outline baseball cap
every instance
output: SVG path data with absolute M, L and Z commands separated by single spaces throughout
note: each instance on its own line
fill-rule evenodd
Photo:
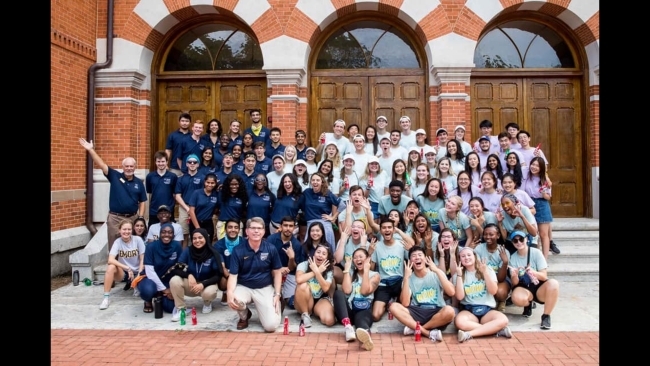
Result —
M 458 130 L 459 129 L 463 129 L 461 130 L 466 131 L 465 127 L 463 125 L 459 125 L 455 127 L 454 131 Z
M 446 132 L 448 131 L 444 128 L 440 128 L 436 130 L 436 136 L 437 136 L 442 132 L 448 133 Z
M 281 158 L 285 163 L 287 161 L 285 160 L 284 156 L 276 154 L 277 155 L 272 156 L 272 159 L 270 160 L 274 161 L 276 157 L 277 158 Z
M 299 159 L 295 161 L 294 166 L 300 164 L 304 165 L 306 168 L 306 164 L 307 165 L 305 160 L 301 159 Z
M 416 135 L 418 134 L 422 134 L 427 135 L 426 131 L 423 129 L 418 129 L 415 131 Z
M 186 158 L 186 162 L 187 162 L 192 159 L 196 161 L 197 162 L 201 161 L 200 160 L 196 154 L 191 154 Z
M 376 121 L 380 121 L 378 120 L 382 119 L 387 122 L 387 118 L 385 116 L 381 115 L 377 117 Z
M 362 139 L 365 143 L 365 138 L 364 136 L 360 134 L 356 134 L 355 136 L 354 134 L 353 140 L 360 139 Z
M 355 159 L 353 155 L 349 154 L 346 154 L 344 155 L 342 160 L 345 161 L 345 160 L 350 159 L 354 161 L 355 161 Z
M 309 151 L 313 151 L 315 153 L 317 152 L 315 148 L 311 147 L 308 147 L 305 152 Z
M 379 159 L 375 156 L 370 156 L 367 161 L 368 164 L 373 163 L 379 163 Z
M 485 135 L 483 136 L 481 136 L 478 141 L 481 142 L 479 141 L 485 140 L 490 141 L 490 137 Z
M 158 208 L 157 212 L 166 211 L 171 213 L 171 209 L 166 205 L 160 205 Z
M 526 234 L 522 231 L 517 230 L 512 232 L 509 237 L 509 240 L 511 240 L 516 236 L 521 236 L 522 238 L 526 238 L 527 236 L 527 234 Z

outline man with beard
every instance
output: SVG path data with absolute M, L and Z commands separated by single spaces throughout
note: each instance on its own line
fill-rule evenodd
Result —
M 279 255 L 282 266 L 281 270 L 283 278 L 282 289 L 282 312 L 287 304 L 293 310 L 294 295 L 296 287 L 296 281 L 295 276 L 297 264 L 307 260 L 301 247 L 300 243 L 293 234 L 296 225 L 293 217 L 285 216 L 281 219 L 279 231 L 271 235 L 267 238 L 267 242 L 274 245 Z

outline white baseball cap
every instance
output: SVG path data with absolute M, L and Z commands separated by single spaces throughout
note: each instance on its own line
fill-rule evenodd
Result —
M 345 154 L 343 157 L 342 161 L 344 161 L 348 159 L 350 159 L 354 161 L 355 161 L 355 159 L 353 155 L 349 154 Z
M 423 129 L 418 129 L 415 131 L 416 135 L 418 134 L 422 134 L 427 135 L 426 131 Z

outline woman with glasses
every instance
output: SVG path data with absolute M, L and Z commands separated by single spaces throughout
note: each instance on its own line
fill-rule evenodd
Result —
M 248 220 L 254 217 L 259 217 L 263 219 L 265 224 L 265 229 L 266 229 L 264 237 L 268 237 L 270 235 L 269 224 L 271 221 L 271 214 L 275 205 L 276 197 L 269 188 L 267 184 L 267 177 L 262 173 L 258 173 L 254 179 L 254 190 L 249 194 L 246 210 Z
M 454 195 L 460 196 L 463 200 L 463 206 L 460 210 L 468 216 L 470 212 L 469 205 L 469 201 L 474 197 L 478 195 L 480 190 L 472 184 L 472 177 L 469 172 L 465 171 L 461 171 L 457 176 L 457 188 L 448 193 L 449 196 Z

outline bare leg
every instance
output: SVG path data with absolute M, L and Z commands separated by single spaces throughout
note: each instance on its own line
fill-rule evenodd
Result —
M 543 314 L 550 315 L 554 308 L 557 302 L 559 295 L 559 284 L 557 280 L 553 279 L 548 279 L 543 285 L 538 288 L 536 295 L 540 301 L 544 302 L 544 309 Z
M 455 318 L 455 324 L 457 328 L 464 331 L 474 337 L 497 334 L 496 333 L 508 325 L 508 319 L 506 315 L 496 310 L 491 310 L 479 320 L 475 315 L 468 311 L 464 310 L 459 313 Z

